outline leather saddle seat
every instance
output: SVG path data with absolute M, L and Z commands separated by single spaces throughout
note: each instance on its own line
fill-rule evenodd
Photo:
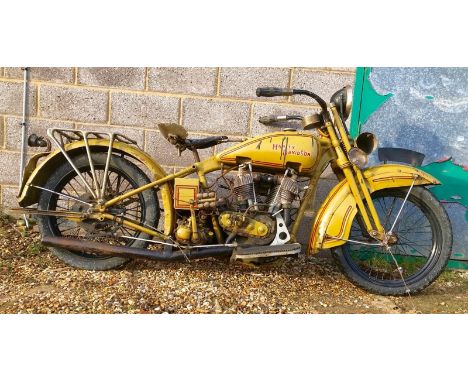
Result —
M 161 133 L 169 142 L 177 147 L 181 151 L 188 149 L 192 151 L 200 149 L 204 149 L 212 147 L 228 140 L 228 136 L 214 136 L 203 138 L 198 139 L 192 138 L 187 138 L 188 132 L 181 125 L 173 123 L 162 123 L 157 125 Z

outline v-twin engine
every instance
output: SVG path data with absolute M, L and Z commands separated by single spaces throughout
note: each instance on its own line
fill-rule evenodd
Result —
M 253 173 L 249 165 L 241 165 L 233 181 L 233 191 L 236 197 L 238 203 L 243 204 L 256 210 L 258 209 L 256 205 L 262 204 L 267 206 L 269 213 L 274 213 L 282 209 L 289 209 L 293 201 L 299 194 L 299 186 L 297 181 L 298 175 L 294 170 L 288 168 L 283 176 L 274 175 L 263 173 Z M 260 201 L 262 196 L 266 196 L 261 204 Z

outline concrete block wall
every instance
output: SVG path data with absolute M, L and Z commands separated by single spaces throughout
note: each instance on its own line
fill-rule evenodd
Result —
M 176 122 L 184 125 L 192 136 L 199 137 L 221 134 L 236 137 L 249 137 L 267 132 L 271 129 L 258 123 L 258 118 L 264 115 L 293 113 L 306 114 L 317 109 L 317 105 L 304 97 L 260 98 L 255 97 L 255 89 L 261 86 L 294 87 L 312 90 L 328 100 L 331 94 L 342 86 L 354 83 L 354 68 L 247 68 L 211 67 L 189 68 L 163 67 L 126 68 L 115 67 L 109 68 L 42 67 L 30 69 L 28 95 L 29 133 L 44 135 L 48 128 L 57 127 L 120 132 L 131 137 L 169 171 L 174 171 L 193 162 L 191 153 L 184 153 L 180 159 L 174 147 L 164 140 L 158 131 L 157 124 L 163 122 Z M 20 129 L 23 89 L 21 68 L 0 67 L 0 206 L 16 206 L 16 199 L 19 169 Z M 217 149 L 207 149 L 202 154 L 202 158 L 215 153 Z M 29 154 L 38 150 L 29 148 Z

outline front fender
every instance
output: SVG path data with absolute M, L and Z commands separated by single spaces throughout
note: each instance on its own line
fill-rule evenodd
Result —
M 38 154 L 31 159 L 26 168 L 24 178 L 17 198 L 20 206 L 27 207 L 38 202 L 40 193 L 40 190 L 30 186 L 32 185 L 43 186 L 56 168 L 66 160 L 61 151 L 57 149 L 44 158 L 44 154 Z M 154 180 L 163 178 L 167 175 L 161 166 L 154 161 L 149 155 L 135 146 L 114 140 L 113 145 L 113 152 L 118 153 L 122 153 L 133 158 L 146 166 L 152 175 Z M 166 183 L 160 187 L 165 219 L 164 222 L 164 232 L 167 236 L 171 234 L 174 226 L 174 213 L 172 199 L 172 191 L 170 185 Z M 84 141 L 77 141 L 66 145 L 64 148 L 69 156 L 73 157 L 87 151 L 86 150 Z M 93 151 L 102 151 L 107 152 L 109 145 L 109 141 L 105 139 L 90 139 L 88 142 Z M 38 163 L 41 158 L 44 159 Z
M 339 246 L 345 243 L 345 241 L 331 238 L 331 237 L 348 238 L 353 220 L 358 210 L 356 202 L 347 182 L 345 178 L 333 188 L 318 210 L 309 239 L 308 254 L 315 254 L 320 250 Z M 371 167 L 363 171 L 363 176 L 370 193 L 383 189 L 390 188 L 406 187 L 411 185 L 415 176 L 417 175 L 415 185 L 436 185 L 440 183 L 437 179 L 425 172 L 410 166 L 393 164 L 387 164 Z

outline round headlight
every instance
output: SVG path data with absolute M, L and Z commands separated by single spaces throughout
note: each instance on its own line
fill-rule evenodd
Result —
M 348 155 L 350 162 L 355 165 L 359 168 L 362 169 L 367 165 L 368 161 L 368 156 L 364 151 L 359 148 L 355 147 L 354 147 L 349 150 Z
M 356 140 L 356 146 L 360 149 L 365 153 L 369 155 L 376 149 L 378 145 L 378 141 L 377 137 L 373 134 L 369 132 L 364 132 L 359 135 Z
M 348 85 L 343 88 L 332 95 L 330 102 L 335 104 L 343 120 L 346 121 L 351 113 L 352 103 L 352 99 L 353 95 L 351 86 Z

